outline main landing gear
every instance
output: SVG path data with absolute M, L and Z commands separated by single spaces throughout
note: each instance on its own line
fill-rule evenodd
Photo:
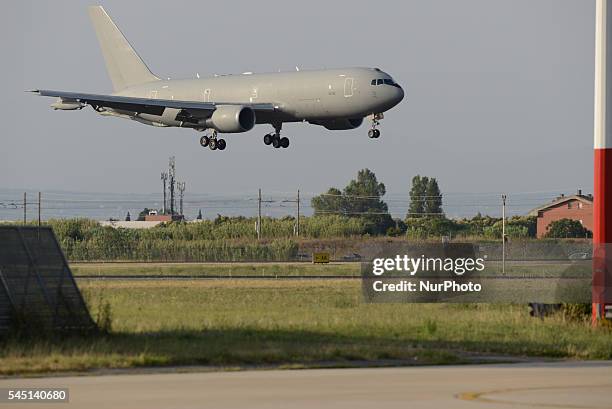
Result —
M 384 117 L 385 116 L 381 113 L 377 113 L 379 114 L 374 114 L 372 117 L 372 121 L 371 128 L 368 132 L 368 137 L 372 139 L 375 139 L 380 137 L 380 130 L 376 127 L 380 125 L 380 119 L 381 121 Z
M 280 137 L 280 133 L 282 125 L 275 125 L 275 132 L 264 136 L 264 143 L 267 145 L 271 145 L 275 148 L 287 148 L 289 145 L 289 139 L 286 137 Z
M 200 143 L 203 148 L 208 146 L 210 150 L 218 150 L 223 151 L 226 147 L 226 141 L 223 139 L 217 139 L 217 131 L 213 129 L 210 136 L 204 135 L 200 138 Z

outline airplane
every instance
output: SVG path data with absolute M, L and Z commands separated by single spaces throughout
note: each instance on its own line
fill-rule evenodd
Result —
M 200 138 L 201 146 L 220 151 L 226 149 L 226 141 L 217 134 L 248 132 L 257 124 L 270 124 L 275 131 L 264 135 L 263 142 L 276 148 L 287 148 L 290 140 L 281 134 L 283 123 L 306 122 L 324 127 L 330 130 L 350 130 L 361 126 L 366 116 L 371 123 L 367 136 L 376 140 L 380 135 L 379 125 L 384 113 L 400 103 L 404 96 L 403 88 L 388 74 L 377 68 L 364 68 L 360 67 L 336 69 L 302 70 L 256 74 L 249 72 L 236 75 L 218 75 L 208 78 L 180 79 L 162 79 L 152 73 L 106 12 L 102 6 L 89 6 L 89 14 L 97 35 L 114 92 L 106 95 L 36 89 L 31 91 L 41 96 L 59 98 L 50 106 L 56 110 L 80 110 L 88 105 L 102 115 L 130 119 L 150 126 L 190 128 L 205 134 Z

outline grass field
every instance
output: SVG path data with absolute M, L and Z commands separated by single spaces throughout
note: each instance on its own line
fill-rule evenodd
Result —
M 280 263 L 276 262 L 264 262 L 262 263 L 72 263 L 71 268 L 75 276 L 118 275 L 141 275 L 164 276 L 172 275 L 187 276 L 223 276 L 229 278 L 233 276 L 314 276 L 360 276 L 360 263 L 332 263 L 325 265 L 316 265 L 311 263 L 297 262 Z
M 360 262 L 350 262 L 323 264 L 314 264 L 307 262 L 273 262 L 251 263 L 149 263 L 127 262 L 109 262 L 107 263 L 72 263 L 71 268 L 75 276 L 119 275 L 182 276 L 221 276 L 230 278 L 234 276 L 275 276 L 279 277 L 290 276 L 360 276 Z M 506 276 L 527 276 L 532 275 L 553 276 L 574 275 L 590 277 L 592 268 L 591 260 L 575 262 L 561 262 L 557 261 L 543 262 L 508 262 L 506 266 Z M 486 269 L 483 274 L 490 275 L 501 275 L 501 262 L 486 262 Z
M 464 363 L 465 353 L 522 355 L 587 359 L 612 359 L 612 331 L 600 328 L 594 330 L 588 322 L 567 321 L 560 315 L 540 320 L 529 317 L 526 305 L 446 304 L 366 304 L 362 302 L 359 280 L 264 281 L 223 279 L 202 281 L 92 281 L 79 283 L 95 317 L 108 303 L 113 321 L 110 334 L 86 337 L 38 338 L 12 338 L 2 342 L 0 350 L 0 374 L 23 374 L 56 371 L 174 365 L 210 365 L 230 367 L 266 364 L 284 366 L 315 366 L 329 362 L 341 366 L 356 361 L 400 360 L 404 363 Z

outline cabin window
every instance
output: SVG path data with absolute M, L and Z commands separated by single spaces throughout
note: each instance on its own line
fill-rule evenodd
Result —
M 382 79 L 378 79 L 377 81 L 377 85 L 382 85 L 384 82 L 384 80 Z
M 374 79 L 371 81 L 371 85 L 375 86 L 376 84 L 376 79 Z

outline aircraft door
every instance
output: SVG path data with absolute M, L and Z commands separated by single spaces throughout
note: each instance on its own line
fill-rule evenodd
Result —
M 344 96 L 347 97 L 351 97 L 353 96 L 354 86 L 354 79 L 352 78 L 345 78 L 344 87 Z

